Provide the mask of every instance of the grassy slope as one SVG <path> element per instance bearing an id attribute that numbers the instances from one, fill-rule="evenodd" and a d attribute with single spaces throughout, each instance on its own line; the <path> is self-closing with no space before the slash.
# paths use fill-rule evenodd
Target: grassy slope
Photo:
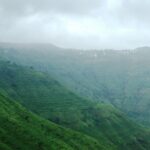
<path id="1" fill-rule="evenodd" d="M 134 51 L 114 51 L 110 50 L 102 51 L 77 51 L 65 50 L 49 45 L 45 45 L 33 44 L 29 45 L 15 44 L 4 44 L 1 49 L 1 55 L 5 56 L 5 57 L 26 65 L 33 65 L 37 68 L 42 70 L 47 71 L 55 76 L 60 81 L 79 94 L 83 96 L 88 97 L 95 100 L 102 101 L 107 101 L 120 108 L 125 112 L 131 117 L 136 120 L 144 124 L 150 125 L 150 100 L 150 60 L 150 48 L 141 48 Z"/>
<path id="2" fill-rule="evenodd" d="M 2 92 L 15 99 L 16 99 L 29 109 L 46 118 L 58 124 L 68 127 L 86 134 L 95 138 L 99 141 L 101 145 L 106 145 L 107 149 L 112 148 L 110 149 L 132 150 L 133 148 L 141 150 L 148 150 L 150 138 L 149 134 L 145 130 L 128 120 L 125 116 L 110 105 L 102 104 L 96 104 L 84 99 L 77 96 L 62 86 L 56 81 L 47 75 L 35 71 L 31 68 L 25 68 L 6 62 L 1 61 L 0 66 L 0 88 Z"/>
<path id="3" fill-rule="evenodd" d="M 69 129 L 66 129 L 51 122 L 45 120 L 29 112 L 24 108 L 20 105 L 10 100 L 6 97 L 0 94 L 0 149 L 3 150 L 15 150 L 19 149 L 24 150 L 50 150 L 48 149 L 55 150 L 61 149 L 68 150 L 87 149 L 91 150 L 92 149 L 105 150 L 105 148 L 99 144 L 96 140 Z"/>

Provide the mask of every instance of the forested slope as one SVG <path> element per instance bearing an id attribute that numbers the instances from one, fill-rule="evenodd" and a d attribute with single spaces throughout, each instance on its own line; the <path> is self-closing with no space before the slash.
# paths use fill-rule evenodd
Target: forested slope
<path id="1" fill-rule="evenodd" d="M 93 50 L 89 51 L 79 50 L 72 50 L 62 49 L 51 45 L 29 44 L 31 45 L 13 44 L 2 44 L 0 49 L 1 56 L 2 56 L 9 60 L 15 61 L 20 64 L 31 66 L 34 66 L 35 68 L 49 73 L 67 87 L 80 95 L 93 100 L 107 102 L 112 104 L 123 111 L 129 116 L 139 122 L 146 125 L 150 124 L 150 64 L 150 48 L 146 47 L 140 48 L 133 50 L 124 50 L 120 51 L 110 50 Z"/>
<path id="2" fill-rule="evenodd" d="M 98 140 L 99 144 L 102 145 L 108 149 L 119 150 L 128 150 L 137 149 L 141 150 L 148 149 L 150 145 L 150 135 L 148 131 L 137 125 L 130 120 L 122 113 L 112 106 L 107 104 L 97 103 L 84 99 L 71 92 L 56 81 L 47 74 L 35 71 L 33 68 L 23 67 L 10 62 L 0 61 L 0 90 L 6 95 L 16 100 L 22 104 L 28 109 L 47 119 L 65 127 L 69 128 L 87 135 L 92 137 Z"/>
<path id="3" fill-rule="evenodd" d="M 47 121 L 33 114 L 14 101 L 10 100 L 5 96 L 1 94 L 0 95 L 0 149 L 3 150 L 51 150 L 56 150 L 60 149 L 65 150 L 88 149 L 90 150 L 93 149 L 98 150 L 100 149 L 105 150 L 105 148 L 99 144 L 96 140 L 84 135 L 74 131 L 67 129 L 64 128 L 53 123 L 49 121 Z"/>

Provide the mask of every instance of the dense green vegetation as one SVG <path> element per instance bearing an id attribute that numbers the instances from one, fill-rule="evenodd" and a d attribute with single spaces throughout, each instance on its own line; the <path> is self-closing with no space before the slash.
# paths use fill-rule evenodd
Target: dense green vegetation
<path id="1" fill-rule="evenodd" d="M 7 97 L 0 94 L 0 149 L 3 150 L 51 150 L 56 150 L 60 149 L 64 150 L 83 149 L 89 149 L 89 150 L 93 149 L 98 150 L 100 149 L 105 150 L 105 148 L 99 144 L 96 140 L 84 135 L 74 131 L 67 129 L 66 129 L 51 122 L 45 120 L 29 112 L 24 108 L 18 104 L 7 98 Z"/>
<path id="2" fill-rule="evenodd" d="M 112 50 L 98 51 L 94 50 L 90 51 L 74 50 L 67 50 L 58 48 L 54 46 L 48 45 L 40 45 L 36 44 L 26 45 L 17 45 L 2 44 L 1 47 L 1 56 L 25 65 L 32 66 L 43 71 L 48 72 L 58 80 L 65 85 L 70 89 L 74 91 L 80 95 L 93 100 L 102 101 L 110 103 L 122 110 L 132 118 L 146 125 L 150 125 L 150 64 L 150 48 L 146 47 L 133 50 L 116 51 Z"/>
<path id="3" fill-rule="evenodd" d="M 47 119 L 65 127 L 69 128 L 96 139 L 100 145 L 104 146 L 108 150 L 130 150 L 137 149 L 142 150 L 146 149 L 147 150 L 150 146 L 150 135 L 148 131 L 137 125 L 131 121 L 123 114 L 111 105 L 102 103 L 95 103 L 80 97 L 71 92 L 53 79 L 47 74 L 35 71 L 32 67 L 22 67 L 8 61 L 0 61 L 0 90 L 3 94 L 16 100 L 25 106 L 25 107 L 43 117 Z M 26 137 L 26 132 L 21 133 Z M 14 114 L 15 113 L 11 113 L 13 118 Z M 7 127 L 7 123 L 3 126 Z M 14 125 L 11 123 L 10 127 Z M 81 145 L 84 146 L 81 141 Z M 98 146 L 97 144 L 92 146 Z M 16 113 L 19 112 L 17 109 Z M 37 121 L 36 125 L 39 124 Z"/>

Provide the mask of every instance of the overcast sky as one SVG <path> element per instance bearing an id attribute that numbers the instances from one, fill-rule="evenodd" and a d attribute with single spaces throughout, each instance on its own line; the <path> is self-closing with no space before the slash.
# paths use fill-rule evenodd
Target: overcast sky
<path id="1" fill-rule="evenodd" d="M 0 0 L 0 42 L 29 42 L 52 43 L 59 46 L 73 48 L 94 49 L 98 49 L 109 48 L 118 49 L 133 48 L 141 46 L 150 46 L 150 0 Z"/>

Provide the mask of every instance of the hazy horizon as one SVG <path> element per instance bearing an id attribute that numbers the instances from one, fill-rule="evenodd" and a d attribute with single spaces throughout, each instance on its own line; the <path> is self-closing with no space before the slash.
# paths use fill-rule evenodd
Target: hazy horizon
<path id="1" fill-rule="evenodd" d="M 35 42 L 1 42 L 0 40 L 0 46 L 4 45 L 2 46 L 6 47 L 4 46 L 9 47 L 9 45 L 13 47 L 13 46 L 17 46 L 21 45 L 26 47 L 27 45 L 27 47 L 30 46 L 28 47 L 32 46 L 36 46 L 40 45 L 40 47 L 50 46 L 55 47 L 59 49 L 69 50 L 73 50 L 82 51 L 80 50 L 87 51 L 102 51 L 106 50 L 119 51 L 125 51 L 127 50 L 132 51 L 137 49 L 150 48 L 150 46 L 145 45 L 147 46 L 142 45 L 144 46 L 142 46 L 130 48 L 119 49 L 115 48 L 117 49 L 113 48 L 106 48 L 108 47 L 104 48 L 76 48 L 70 47 L 60 46 L 53 43 Z"/>

